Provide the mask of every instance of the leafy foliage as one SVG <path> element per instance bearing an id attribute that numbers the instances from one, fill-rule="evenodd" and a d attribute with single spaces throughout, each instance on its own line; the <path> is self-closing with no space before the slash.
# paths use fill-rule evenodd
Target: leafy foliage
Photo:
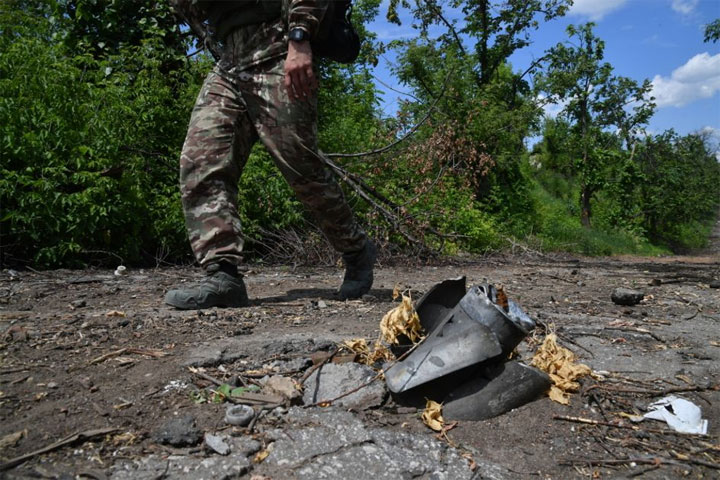
<path id="1" fill-rule="evenodd" d="M 137 261 L 145 254 L 153 255 L 158 248 L 177 249 L 182 232 L 175 184 L 176 160 L 185 126 L 175 120 L 187 117 L 199 79 L 191 68 L 168 75 L 160 71 L 161 62 L 154 53 L 166 51 L 157 38 L 148 38 L 139 45 L 125 46 L 116 54 L 97 59 L 88 53 L 76 52 L 53 40 L 63 28 L 60 20 L 46 7 L 38 17 L 41 2 L 23 2 L 24 7 L 2 12 L 3 32 L 25 30 L 21 36 L 3 35 L 0 60 L 0 122 L 6 126 L 0 146 L 1 169 L 2 241 L 4 257 L 29 260 L 38 265 L 72 264 L 92 257 L 89 252 L 99 250 L 113 253 L 128 261 Z"/>
<path id="2" fill-rule="evenodd" d="M 524 71 L 514 71 L 507 58 L 530 43 L 539 23 L 565 14 L 570 0 L 390 0 L 387 16 L 396 21 L 399 5 L 412 10 L 417 37 L 382 45 L 364 25 L 379 13 L 380 0 L 355 0 L 355 24 L 365 41 L 360 61 L 351 67 L 321 62 L 319 143 L 324 152 L 366 152 L 393 142 L 425 120 L 410 139 L 382 154 L 341 159 L 342 166 L 371 186 L 422 241 L 446 253 L 483 252 L 503 247 L 511 236 L 545 249 L 563 249 L 592 254 L 627 252 L 652 253 L 701 246 L 720 203 L 717 190 L 720 174 L 715 152 L 701 135 L 680 136 L 672 131 L 644 138 L 642 129 L 654 111 L 648 84 L 613 74 L 613 67 L 603 60 L 603 43 L 586 24 L 568 31 L 578 45 L 561 43 Z M 0 262 L 41 266 L 78 266 L 98 261 L 140 263 L 190 260 L 177 185 L 177 161 L 194 99 L 211 64 L 187 31 L 179 27 L 166 2 L 117 0 L 5 0 L 0 7 Z M 299 242 L 323 242 L 265 150 L 256 145 L 239 184 L 239 210 L 251 255 L 266 252 L 284 231 L 300 232 Z M 382 115 L 370 68 L 386 50 L 396 50 L 395 76 L 410 93 L 393 119 Z M 348 198 L 367 230 L 399 251 L 407 246 L 407 237 L 350 190 Z M 543 121 L 540 91 L 545 101 L 563 101 L 563 116 Z M 461 21 L 451 21 L 442 13 L 448 5 L 463 13 Z M 528 154 L 525 139 L 540 132 L 542 139 Z M 706 41 L 716 41 L 715 22 L 706 29 Z M 584 228 L 581 218 L 589 219 L 592 198 L 593 228 Z M 535 74 L 535 89 L 531 88 L 529 74 Z"/>
<path id="3" fill-rule="evenodd" d="M 712 42 L 714 43 L 720 40 L 720 19 L 717 19 L 706 25 L 704 32 L 704 42 Z"/>
<path id="4" fill-rule="evenodd" d="M 571 24 L 567 30 L 570 37 L 575 39 L 577 43 L 559 43 L 548 52 L 548 68 L 537 77 L 537 89 L 547 94 L 548 101 L 563 104 L 562 115 L 572 124 L 571 148 L 577 159 L 577 172 L 581 185 L 580 199 L 582 224 L 590 227 L 591 201 L 594 195 L 605 187 L 607 168 L 622 156 L 620 145 L 612 145 L 618 141 L 615 135 L 608 134 L 608 128 L 613 127 L 629 147 L 635 136 L 653 115 L 655 105 L 649 95 L 651 85 L 648 79 L 640 85 L 630 78 L 612 75 L 613 67 L 604 61 L 604 42 L 593 34 L 594 24 L 588 23 L 577 27 Z"/>

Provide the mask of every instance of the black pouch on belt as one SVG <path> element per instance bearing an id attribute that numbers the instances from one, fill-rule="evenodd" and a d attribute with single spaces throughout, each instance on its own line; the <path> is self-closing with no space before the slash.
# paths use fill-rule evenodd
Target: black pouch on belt
<path id="1" fill-rule="evenodd" d="M 318 57 L 325 58 L 341 63 L 353 63 L 360 54 L 360 39 L 351 22 L 352 4 L 351 0 L 330 0 L 328 8 L 316 37 L 312 42 L 313 53 Z"/>

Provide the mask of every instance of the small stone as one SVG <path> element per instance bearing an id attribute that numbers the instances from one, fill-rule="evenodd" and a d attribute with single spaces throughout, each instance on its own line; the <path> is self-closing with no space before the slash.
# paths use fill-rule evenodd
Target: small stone
<path id="1" fill-rule="evenodd" d="M 55 382 L 49 382 L 47 385 L 48 388 L 51 389 L 56 389 L 58 388 L 58 384 Z"/>
<path id="2" fill-rule="evenodd" d="M 305 357 L 296 358 L 283 362 L 278 365 L 280 367 L 280 371 L 287 372 L 297 372 L 302 371 L 308 368 L 313 365 L 312 359 Z"/>
<path id="3" fill-rule="evenodd" d="M 229 385 L 234 388 L 242 386 L 242 385 L 238 376 L 236 375 L 232 375 L 227 381 L 228 385 Z"/>
<path id="4" fill-rule="evenodd" d="M 90 389 L 95 385 L 90 377 L 80 377 L 78 380 L 81 385 L 82 386 L 87 389 Z"/>
<path id="5" fill-rule="evenodd" d="M 321 300 L 320 299 L 317 303 L 317 307 L 318 309 L 322 309 L 327 308 L 327 305 L 325 301 Z"/>
<path id="6" fill-rule="evenodd" d="M 187 415 L 182 417 L 174 418 L 165 423 L 162 427 L 154 432 L 153 438 L 156 442 L 177 447 L 192 446 L 197 444 L 202 438 L 201 432 L 196 428 L 194 416 Z"/>
<path id="7" fill-rule="evenodd" d="M 621 287 L 614 289 L 611 295 L 611 298 L 614 303 L 618 305 L 631 306 L 638 304 L 644 297 L 644 293 L 640 291 Z"/>
<path id="8" fill-rule="evenodd" d="M 649 283 L 650 286 L 658 286 L 662 285 L 662 280 L 658 278 L 653 278 Z"/>
<path id="9" fill-rule="evenodd" d="M 715 289 L 716 289 L 720 288 L 720 280 L 714 280 L 709 283 L 709 287 Z"/>
<path id="10" fill-rule="evenodd" d="M 79 300 L 75 300 L 70 303 L 71 307 L 76 308 L 81 308 L 86 306 L 87 305 L 86 300 L 82 299 L 77 299 Z"/>
<path id="11" fill-rule="evenodd" d="M 295 383 L 292 379 L 287 377 L 277 375 L 269 378 L 265 384 L 265 388 L 270 390 L 280 395 L 288 400 L 292 403 L 299 400 L 302 395 Z"/>
<path id="12" fill-rule="evenodd" d="M 256 453 L 261 450 L 262 446 L 261 442 L 258 441 L 249 436 L 240 436 L 242 437 L 237 437 L 230 440 L 232 444 L 232 448 L 234 455 L 239 455 L 247 457 Z"/>
<path id="13" fill-rule="evenodd" d="M 366 303 L 371 303 L 378 302 L 378 298 L 374 295 L 370 294 L 364 294 L 361 298 L 362 301 Z"/>
<path id="14" fill-rule="evenodd" d="M 227 437 L 216 435 L 209 434 L 205 433 L 204 440 L 205 444 L 210 450 L 214 451 L 220 455 L 228 455 L 231 450 L 229 445 L 225 441 Z"/>

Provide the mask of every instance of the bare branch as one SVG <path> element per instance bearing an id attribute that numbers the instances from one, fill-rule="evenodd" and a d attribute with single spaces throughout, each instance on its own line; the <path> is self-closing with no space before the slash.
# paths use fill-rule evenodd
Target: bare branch
<path id="1" fill-rule="evenodd" d="M 323 154 L 328 158 L 351 158 L 375 155 L 378 154 L 383 153 L 393 148 L 410 137 L 429 119 L 434 109 L 446 92 L 449 81 L 455 70 L 451 70 L 448 74 L 444 82 L 443 87 L 439 95 L 434 100 L 427 112 L 420 122 L 413 126 L 404 136 L 393 142 L 385 146 L 378 149 L 366 152 L 344 154 L 338 153 Z"/>

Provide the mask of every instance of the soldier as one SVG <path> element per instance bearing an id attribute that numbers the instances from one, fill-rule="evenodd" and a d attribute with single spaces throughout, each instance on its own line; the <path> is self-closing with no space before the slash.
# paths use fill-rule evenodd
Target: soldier
<path id="1" fill-rule="evenodd" d="M 249 305 L 246 288 L 237 267 L 242 260 L 243 239 L 236 206 L 239 179 L 253 144 L 259 139 L 270 153 L 278 168 L 303 204 L 313 213 L 326 237 L 337 251 L 341 252 L 346 271 L 339 293 L 341 299 L 357 298 L 368 292 L 372 284 L 376 248 L 356 222 L 339 186 L 328 168 L 317 155 L 317 83 L 310 41 L 316 34 L 327 8 L 327 0 L 264 0 L 194 1 L 203 11 L 213 32 L 213 36 L 222 46 L 222 57 L 207 77 L 196 101 L 180 160 L 180 184 L 182 201 L 189 238 L 195 257 L 207 274 L 199 283 L 171 290 L 166 294 L 165 302 L 179 309 L 201 309 L 213 307 L 239 307 Z"/>

